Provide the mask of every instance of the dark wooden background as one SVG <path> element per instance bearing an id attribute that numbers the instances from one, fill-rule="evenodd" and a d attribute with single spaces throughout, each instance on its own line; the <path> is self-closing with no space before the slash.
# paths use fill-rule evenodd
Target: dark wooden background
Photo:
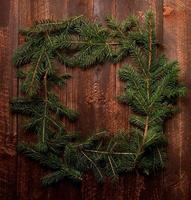
<path id="1" fill-rule="evenodd" d="M 191 101 L 191 65 L 191 0 L 0 0 L 0 200 L 116 200 L 191 200 Z M 68 182 L 64 182 L 53 188 L 43 188 L 40 183 L 40 178 L 44 173 L 39 166 L 17 154 L 15 148 L 18 141 L 29 139 L 21 130 L 22 120 L 11 115 L 10 111 L 9 102 L 13 96 L 18 96 L 18 81 L 15 75 L 16 70 L 11 62 L 12 55 L 19 43 L 18 29 L 31 25 L 34 20 L 48 18 L 61 19 L 70 16 L 84 14 L 90 18 L 102 21 L 106 15 L 112 15 L 121 20 L 131 14 L 135 14 L 142 18 L 143 14 L 151 6 L 156 14 L 157 30 L 158 39 L 163 45 L 163 49 L 169 58 L 174 59 L 178 59 L 181 69 L 181 79 L 188 88 L 188 95 L 179 102 L 181 112 L 170 121 L 167 124 L 166 132 L 168 136 L 169 144 L 168 152 L 169 158 L 167 168 L 164 172 L 152 177 L 145 177 L 132 174 L 121 178 L 119 184 L 115 186 L 108 182 L 103 186 L 98 186 L 95 182 L 92 176 L 85 176 L 82 186 L 77 186 L 73 185 Z M 115 97 L 120 93 L 122 86 L 115 73 L 121 64 L 113 65 L 108 63 L 103 66 L 98 66 L 86 71 L 82 71 L 78 69 L 66 69 L 61 65 L 61 71 L 67 71 L 72 74 L 73 78 L 69 81 L 67 87 L 63 90 L 58 92 L 62 101 L 70 107 L 79 111 L 80 115 L 78 122 L 72 125 L 67 124 L 69 129 L 81 131 L 83 135 L 102 128 L 106 128 L 113 133 L 120 129 L 129 129 L 128 118 L 130 110 L 116 102 Z"/>

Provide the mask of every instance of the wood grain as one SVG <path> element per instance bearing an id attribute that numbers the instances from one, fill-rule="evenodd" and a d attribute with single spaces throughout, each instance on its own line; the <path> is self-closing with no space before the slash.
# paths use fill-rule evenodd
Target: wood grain
<path id="1" fill-rule="evenodd" d="M 11 115 L 10 110 L 9 102 L 11 98 L 17 94 L 17 80 L 15 77 L 15 70 L 12 65 L 11 61 L 13 52 L 17 45 L 17 37 L 18 33 L 17 18 L 18 14 L 17 11 L 18 1 L 9 0 L 11 1 L 2 0 L 0 7 L 0 199 L 4 200 L 5 199 L 10 200 L 14 198 L 14 194 L 16 194 L 16 181 L 17 157 L 15 147 L 17 140 L 17 130 L 16 117 Z"/>
<path id="2" fill-rule="evenodd" d="M 0 7 L 0 125 L 0 199 L 5 200 L 99 200 L 190 200 L 191 196 L 191 158 L 190 154 L 191 148 L 191 136 L 190 132 L 191 128 L 191 107 L 190 103 L 191 97 L 190 61 L 191 43 L 191 29 L 189 25 L 191 18 L 191 0 L 1 0 Z M 97 185 L 91 173 L 87 173 L 84 177 L 84 182 L 80 185 L 73 185 L 66 181 L 52 188 L 45 188 L 41 187 L 40 178 L 45 172 L 37 165 L 22 156 L 16 154 L 16 143 L 25 140 L 35 140 L 23 133 L 21 125 L 23 120 L 20 116 L 18 119 L 10 114 L 9 102 L 12 97 L 18 95 L 18 85 L 15 73 L 16 69 L 11 65 L 11 59 L 14 50 L 20 42 L 20 37 L 18 37 L 18 30 L 22 28 L 30 26 L 36 20 L 52 18 L 59 19 L 82 14 L 95 21 L 95 20 L 104 23 L 105 16 L 110 15 L 116 17 L 120 21 L 130 14 L 137 14 L 141 20 L 144 13 L 148 8 L 152 8 L 156 16 L 156 21 L 157 39 L 162 45 L 162 49 L 170 59 L 178 59 L 181 70 L 181 81 L 187 86 L 188 90 L 187 96 L 180 100 L 178 104 L 181 112 L 166 124 L 166 130 L 169 142 L 168 150 L 169 158 L 167 169 L 163 172 L 149 177 L 145 177 L 134 174 L 129 174 L 120 178 L 118 185 L 112 185 L 108 180 L 103 186 Z M 118 79 L 116 72 L 126 61 L 115 65 L 108 63 L 96 66 L 86 70 L 77 69 L 67 69 L 62 65 L 58 65 L 61 73 L 67 72 L 71 74 L 72 78 L 64 89 L 56 89 L 63 103 L 72 108 L 80 113 L 80 119 L 74 124 L 66 122 L 67 128 L 72 131 L 79 131 L 82 136 L 86 136 L 102 129 L 106 129 L 112 134 L 116 134 L 118 130 L 128 130 L 129 126 L 128 119 L 131 112 L 127 106 L 120 105 L 116 100 L 116 96 L 120 94 L 123 88 L 123 84 Z"/>
<path id="3" fill-rule="evenodd" d="M 190 9 L 191 1 L 181 1 L 177 0 L 175 1 L 165 0 L 164 4 L 167 9 L 171 9 L 170 13 L 164 17 L 164 49 L 169 58 L 174 59 L 178 59 L 181 70 L 181 78 L 180 78 L 184 85 L 188 88 L 188 92 L 185 98 L 182 99 L 178 104 L 181 110 L 179 114 L 174 118 L 170 122 L 167 127 L 168 131 L 169 145 L 168 151 L 169 157 L 168 167 L 165 174 L 165 187 L 167 191 L 166 196 L 167 199 L 171 198 L 176 200 L 180 199 L 185 200 L 189 199 L 191 196 L 190 183 L 190 164 L 191 162 L 189 144 L 191 140 L 190 135 L 190 127 L 191 129 L 190 120 L 190 94 L 190 67 L 189 67 L 191 44 L 190 32 L 191 30 L 188 24 L 191 16 L 190 13 Z"/>

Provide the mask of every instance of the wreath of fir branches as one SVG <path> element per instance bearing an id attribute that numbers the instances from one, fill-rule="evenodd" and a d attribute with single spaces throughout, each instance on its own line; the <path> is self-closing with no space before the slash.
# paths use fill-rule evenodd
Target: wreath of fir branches
<path id="1" fill-rule="evenodd" d="M 18 145 L 18 150 L 30 158 L 40 163 L 43 167 L 51 169 L 53 171 L 42 179 L 43 185 L 50 185 L 58 182 L 64 178 L 68 178 L 75 181 L 81 181 L 85 172 L 91 169 L 99 182 L 103 181 L 105 177 L 111 177 L 112 180 L 116 180 L 121 173 L 135 170 L 143 173 L 148 174 L 160 169 L 163 169 L 165 165 L 167 140 L 164 133 L 164 122 L 176 112 L 176 98 L 185 95 L 185 88 L 179 84 L 178 77 L 179 70 L 177 61 L 169 62 L 165 56 L 158 53 L 157 50 L 158 45 L 156 41 L 154 19 L 152 12 L 150 11 L 146 13 L 144 23 L 140 23 L 136 17 L 129 17 L 120 23 L 112 18 L 106 18 L 106 27 L 94 22 L 90 22 L 82 16 L 75 17 L 64 21 L 57 21 L 45 20 L 34 24 L 31 28 L 21 31 L 21 33 L 25 38 L 25 42 L 16 52 L 14 56 L 14 64 L 20 68 L 27 65 L 27 70 L 18 70 L 18 77 L 23 81 L 20 87 L 23 94 L 22 97 L 17 98 L 12 101 L 12 112 L 27 116 L 24 122 L 23 121 L 26 132 L 35 133 L 38 139 L 36 143 L 22 143 Z M 90 66 L 108 61 L 115 63 L 120 61 L 128 57 L 132 61 L 119 69 L 118 74 L 120 79 L 125 82 L 125 86 L 123 94 L 118 98 L 121 102 L 130 106 L 133 112 L 130 119 L 131 129 L 129 133 L 120 133 L 112 136 L 105 132 L 98 133 L 84 140 L 75 134 L 68 133 L 63 124 L 62 118 L 65 117 L 71 121 L 77 120 L 78 114 L 61 103 L 53 88 L 56 86 L 63 86 L 71 75 L 67 74 L 59 75 L 56 63 L 58 61 L 68 67 L 78 66 L 82 68 L 87 68 Z"/>

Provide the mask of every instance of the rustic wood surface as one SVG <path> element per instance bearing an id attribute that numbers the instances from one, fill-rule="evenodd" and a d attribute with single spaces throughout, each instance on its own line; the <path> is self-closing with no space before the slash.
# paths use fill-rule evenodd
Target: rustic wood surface
<path id="1" fill-rule="evenodd" d="M 190 25 L 191 17 L 191 0 L 0 0 L 0 200 L 191 200 L 191 136 L 191 77 L 190 79 L 191 69 L 190 65 L 191 57 L 191 29 Z M 15 74 L 16 70 L 12 64 L 11 59 L 14 51 L 22 40 L 18 34 L 18 30 L 24 27 L 29 26 L 36 20 L 51 18 L 56 19 L 62 19 L 67 17 L 81 14 L 85 15 L 93 20 L 98 20 L 104 23 L 104 16 L 111 15 L 120 20 L 131 14 L 137 14 L 141 20 L 144 12 L 149 8 L 152 8 L 156 15 L 157 33 L 157 37 L 162 46 L 161 50 L 165 52 L 168 57 L 172 59 L 178 59 L 181 69 L 181 80 L 188 88 L 188 93 L 186 97 L 179 101 L 180 113 L 167 123 L 166 127 L 169 143 L 168 151 L 169 157 L 167 168 L 164 172 L 151 177 L 145 177 L 135 174 L 131 174 L 120 178 L 118 185 L 111 185 L 108 180 L 103 186 L 97 185 L 91 173 L 86 175 L 81 186 L 64 181 L 56 187 L 48 188 L 42 188 L 39 178 L 45 173 L 39 166 L 21 156 L 16 153 L 16 143 L 23 140 L 31 140 L 31 138 L 24 134 L 21 129 L 22 123 L 22 119 L 11 115 L 10 111 L 9 102 L 13 96 L 19 95 L 18 88 L 19 84 Z M 71 73 L 73 78 L 68 82 L 67 87 L 63 90 L 57 90 L 63 102 L 80 113 L 80 119 L 74 124 L 67 123 L 67 127 L 71 130 L 75 130 L 80 131 L 83 135 L 87 135 L 92 132 L 105 128 L 114 134 L 120 129 L 129 129 L 128 117 L 131 111 L 125 106 L 121 105 L 116 101 L 116 96 L 122 91 L 122 84 L 117 77 L 116 72 L 123 63 L 115 65 L 108 63 L 103 66 L 100 65 L 85 71 L 78 69 L 66 69 L 64 66 L 60 65 L 61 72 L 67 72 Z"/>

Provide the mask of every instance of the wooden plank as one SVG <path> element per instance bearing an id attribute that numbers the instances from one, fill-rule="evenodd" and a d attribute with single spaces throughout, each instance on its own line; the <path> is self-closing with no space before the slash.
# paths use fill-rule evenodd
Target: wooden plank
<path id="1" fill-rule="evenodd" d="M 134 174 L 136 175 L 128 175 L 122 179 L 124 183 L 123 183 L 127 189 L 127 190 L 122 198 L 123 199 L 133 199 L 131 200 L 138 199 L 144 200 L 155 199 L 163 199 L 162 196 L 161 189 L 163 180 L 162 178 L 162 174 L 157 176 L 144 177 L 139 175 Z M 117 17 L 120 21 L 129 15 L 135 15 L 139 16 L 140 20 L 143 20 L 144 13 L 149 9 L 152 9 L 156 15 L 157 35 L 160 42 L 162 39 L 162 24 L 161 15 L 163 7 L 162 1 L 158 0 L 154 1 L 122 1 L 117 1 L 116 10 Z M 116 89 L 116 93 L 120 93 L 121 91 L 122 86 L 118 79 L 117 81 Z M 126 109 L 127 114 L 123 116 L 126 116 L 126 120 L 128 120 L 128 116 L 130 115 L 130 111 L 128 112 L 127 108 L 124 107 L 122 110 Z M 120 64 L 116 66 L 118 68 L 122 65 Z M 123 117 L 119 120 L 121 121 L 125 118 Z"/>
<path id="2" fill-rule="evenodd" d="M 10 110 L 10 106 L 9 102 L 12 97 L 16 95 L 17 91 L 17 80 L 14 75 L 15 75 L 15 71 L 12 65 L 12 60 L 11 60 L 13 52 L 17 45 L 16 41 L 18 32 L 17 31 L 17 20 L 18 16 L 17 9 L 17 0 L 2 0 L 0 7 L 0 199 L 5 200 L 12 200 L 16 192 L 16 168 L 16 159 L 17 157 L 15 148 L 16 144 L 17 137 L 16 132 L 17 128 L 16 121 L 16 117 L 12 117 Z"/>
<path id="3" fill-rule="evenodd" d="M 78 111 L 80 115 L 78 120 L 74 125 L 72 129 L 73 130 L 79 131 L 82 135 L 86 135 L 94 130 L 95 130 L 95 113 L 94 109 L 91 105 L 87 104 L 88 92 L 90 88 L 89 87 L 91 84 L 90 79 L 91 81 L 91 75 L 92 69 L 83 72 L 81 69 L 75 68 L 77 69 L 67 69 L 67 70 L 71 75 L 72 73 L 72 78 L 69 82 L 67 88 L 67 102 L 68 106 Z M 68 4 L 68 16 L 86 15 L 84 16 L 89 17 L 92 15 L 92 8 L 93 10 L 92 3 L 94 1 L 88 0 L 90 1 L 86 0 L 85 1 L 81 0 L 77 0 L 73 1 L 69 1 Z"/>
<path id="4" fill-rule="evenodd" d="M 88 130 L 92 132 L 98 131 L 102 129 L 106 129 L 111 133 L 115 133 L 115 123 L 116 113 L 113 112 L 116 103 L 115 96 L 115 76 L 116 72 L 115 70 L 115 66 L 110 63 L 105 63 L 107 64 L 94 66 L 94 69 L 89 69 L 82 74 L 84 78 L 84 74 L 88 74 L 88 81 L 87 78 L 84 82 L 85 96 L 83 103 L 88 110 L 86 118 L 91 118 L 91 121 L 89 120 L 89 126 Z M 111 197 L 112 193 L 109 182 L 108 182 L 103 186 L 99 187 L 92 175 L 87 175 L 83 181 L 82 190 L 82 199 L 91 199 L 93 200 Z M 92 20 L 100 22 L 104 24 L 104 20 L 106 16 L 110 15 L 110 16 L 114 14 L 115 10 L 115 0 L 107 0 L 103 1 L 99 0 L 93 0 L 93 10 L 91 16 Z M 91 122 L 93 120 L 93 123 Z"/>
<path id="5" fill-rule="evenodd" d="M 56 91 L 59 96 L 59 97 L 63 104 L 75 110 L 77 110 L 77 102 L 78 98 L 76 92 L 77 92 L 76 87 L 77 81 L 76 79 L 75 81 L 73 76 L 77 76 L 78 78 L 78 72 L 79 71 L 66 69 L 66 67 L 60 64 L 58 64 L 59 71 L 61 74 L 66 73 L 70 73 L 72 76 L 71 80 L 67 83 L 66 87 L 60 89 L 58 88 L 57 87 Z M 48 199 L 53 200 L 55 199 L 55 195 L 58 200 L 60 199 L 73 200 L 73 199 L 80 200 L 81 198 L 80 188 L 80 184 L 75 185 L 70 182 L 66 180 L 64 180 L 59 184 L 54 187 L 50 187 L 48 190 Z M 50 1 L 49 8 L 50 6 L 50 17 L 54 19 L 64 19 L 62 18 L 70 17 L 70 12 L 68 12 L 69 8 L 72 4 L 76 10 L 76 7 L 78 7 L 74 5 L 79 3 L 77 0 L 76 4 L 73 0 L 72 2 L 67 0 L 58 0 L 54 1 Z M 70 124 L 67 120 L 63 120 L 66 125 L 67 129 L 71 131 L 75 129 L 75 124 Z M 86 11 L 86 7 L 83 8 L 83 4 L 82 6 L 81 4 L 80 9 L 81 14 Z"/>
<path id="6" fill-rule="evenodd" d="M 190 89 L 191 82 L 190 77 L 190 58 L 191 42 L 189 21 L 191 20 L 191 16 L 190 11 L 191 1 L 181 0 L 183 1 L 177 0 L 173 1 L 169 0 L 164 0 L 164 50 L 170 59 L 178 59 L 181 70 L 181 79 L 183 83 L 188 89 L 187 95 L 179 101 L 180 113 L 175 116 L 167 126 L 168 130 L 168 137 L 169 141 L 168 156 L 169 157 L 168 166 L 167 170 L 165 174 L 165 179 L 166 199 L 170 199 L 179 200 L 177 199 L 185 200 L 190 199 L 191 194 L 190 185 L 191 184 L 190 179 L 191 175 L 190 166 L 191 161 L 190 152 L 190 144 L 191 140 L 190 133 L 191 126 L 190 121 L 190 114 L 191 110 L 190 101 L 191 96 Z"/>
<path id="7" fill-rule="evenodd" d="M 26 199 L 28 194 L 30 194 L 29 189 L 29 182 L 31 179 L 31 174 L 28 174 L 32 171 L 30 167 L 32 163 L 30 162 L 19 154 L 18 153 L 17 170 L 17 199 Z M 18 4 L 19 19 L 18 28 L 19 30 L 23 28 L 28 27 L 32 24 L 31 19 L 30 11 L 31 7 L 30 1 L 19 1 Z M 26 137 L 25 138 L 25 133 L 23 133 L 22 126 L 20 125 L 18 125 L 18 143 L 22 142 Z M 19 115 L 18 122 L 18 124 L 22 124 L 22 119 Z M 19 34 L 18 39 L 18 44 L 21 45 L 20 36 Z M 20 91 L 18 91 L 18 96 L 20 95 Z M 27 179 L 30 177 L 30 178 L 28 181 Z"/>
<path id="8" fill-rule="evenodd" d="M 95 96 L 97 100 L 94 105 L 97 107 L 96 125 L 97 129 L 99 128 L 106 129 L 109 133 L 114 134 L 119 131 L 119 126 L 121 129 L 121 127 L 125 128 L 125 124 L 122 123 L 126 120 L 119 121 L 121 114 L 118 109 L 120 106 L 117 101 L 116 98 L 117 96 L 115 92 L 116 84 L 116 65 L 112 65 L 111 63 L 105 63 L 107 64 L 96 67 L 96 70 L 94 76 L 94 80 L 95 94 L 92 94 L 92 96 Z M 104 24 L 104 20 L 106 16 L 111 16 L 115 17 L 116 13 L 116 2 L 115 0 L 109 1 L 102 1 L 96 0 L 98 1 L 94 1 L 94 14 L 93 19 L 96 19 Z M 97 92 L 96 88 L 98 88 L 99 92 Z"/>
<path id="9" fill-rule="evenodd" d="M 136 200 L 140 199 L 141 192 L 143 191 L 144 187 L 144 177 L 139 176 L 135 174 L 127 174 L 126 176 L 121 178 L 121 189 L 122 187 L 121 199 L 129 199 Z M 126 18 L 127 16 L 132 15 L 136 15 L 140 16 L 140 18 L 143 16 L 144 12 L 148 7 L 147 2 L 143 1 L 127 1 L 121 0 L 123 1 L 117 1 L 116 6 L 116 18 L 120 21 Z M 129 116 L 131 113 L 130 109 L 125 105 L 120 105 L 120 107 L 118 107 L 118 112 L 122 114 L 121 115 L 119 121 L 120 123 L 124 121 L 125 125 L 127 126 L 123 127 L 128 131 L 129 127 L 129 123 L 128 122 Z M 119 80 L 117 76 L 116 77 L 116 94 L 120 95 L 123 90 L 123 83 Z M 117 68 L 116 71 L 127 62 L 125 60 L 124 62 L 117 64 Z"/>
<path id="10" fill-rule="evenodd" d="M 44 171 L 39 165 L 19 154 L 18 159 L 18 168 L 17 195 L 17 199 L 25 200 L 32 199 L 48 199 L 48 189 L 42 187 L 40 178 L 44 175 Z M 27 0 L 21 0 L 18 2 L 19 10 L 19 23 L 18 25 L 19 29 L 25 28 L 31 26 L 34 21 L 37 21 L 42 19 L 46 19 L 50 18 L 49 11 L 49 1 L 45 0 L 39 0 L 33 1 Z M 18 142 L 29 141 L 31 142 L 35 140 L 35 136 L 27 135 L 24 131 L 23 133 L 22 124 L 22 117 L 19 117 L 18 138 Z"/>
<path id="11" fill-rule="evenodd" d="M 155 199 L 159 200 L 160 199 L 162 200 L 166 198 L 165 194 L 164 173 L 162 172 L 157 172 L 157 173 L 144 178 L 144 189 L 141 194 L 141 196 L 140 198 L 144 200 L 151 199 Z M 155 0 L 153 1 L 148 1 L 150 10 L 151 8 L 155 15 L 156 30 L 157 42 L 159 42 L 161 44 L 161 48 L 159 48 L 159 51 L 162 51 L 163 54 L 162 44 L 163 46 L 163 0 Z M 167 131 L 168 130 L 165 130 L 165 134 Z"/>

